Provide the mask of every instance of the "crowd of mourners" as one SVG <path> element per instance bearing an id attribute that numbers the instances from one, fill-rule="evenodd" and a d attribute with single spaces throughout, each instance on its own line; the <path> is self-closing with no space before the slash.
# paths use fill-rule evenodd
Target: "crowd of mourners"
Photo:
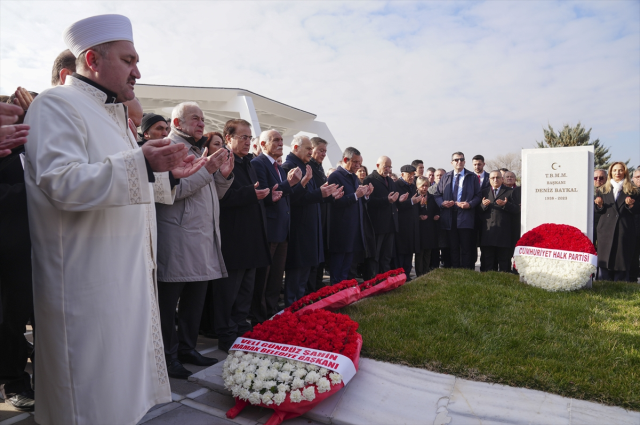
<path id="1" fill-rule="evenodd" d="M 392 269 L 403 268 L 409 281 L 414 264 L 416 277 L 441 267 L 474 269 L 479 258 L 481 271 L 515 272 L 511 255 L 520 236 L 521 190 L 514 171 L 506 169 L 486 170 L 482 154 L 467 158 L 463 152 L 453 152 L 448 169 L 426 166 L 422 159 L 400 166 L 397 175 L 392 167 L 392 152 L 379 158 L 370 173 L 358 148 L 346 147 L 336 168 L 325 169 L 328 142 L 319 137 L 295 136 L 285 157 L 282 134 L 272 129 L 255 134 L 251 124 L 243 119 L 229 119 L 221 131 L 205 132 L 204 113 L 195 101 L 178 104 L 169 118 L 145 112 L 136 98 L 124 102 L 128 129 L 141 149 L 167 137 L 172 145 L 184 145 L 187 154 L 203 161 L 195 172 L 175 172 L 164 181 L 147 160 L 150 182 L 158 186 L 166 183 L 174 202 L 155 202 L 157 303 L 167 375 L 184 379 L 192 374 L 183 364 L 211 365 L 218 361 L 195 350 L 199 333 L 217 339 L 219 349 L 227 352 L 237 338 L 305 295 L 323 287 L 353 278 L 369 279 Z M 32 242 L 27 199 L 30 188 L 25 182 L 25 144 L 29 146 L 29 127 L 23 123 L 37 94 L 20 87 L 12 95 L 2 97 L 0 147 L 0 274 L 2 305 L 0 331 L 0 359 L 1 397 L 19 409 L 32 410 L 34 396 L 25 366 L 35 349 L 23 336 L 28 322 L 37 330 L 34 314 L 32 276 Z M 637 281 L 640 252 L 640 207 L 633 205 L 639 197 L 640 167 L 630 176 L 625 164 L 617 161 L 606 170 L 595 170 L 594 237 L 598 253 L 600 279 Z M 54 62 L 51 86 L 62 86 L 71 78 L 110 96 L 110 90 L 76 71 L 76 56 L 67 49 Z M 33 126 L 42 115 L 28 121 Z M 91 252 L 91 244 L 79 248 Z M 50 184 L 64 186 L 63 180 Z"/>

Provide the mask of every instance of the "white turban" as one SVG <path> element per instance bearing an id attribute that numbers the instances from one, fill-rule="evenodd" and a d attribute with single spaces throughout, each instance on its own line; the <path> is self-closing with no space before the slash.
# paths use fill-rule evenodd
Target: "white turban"
<path id="1" fill-rule="evenodd" d="M 63 34 L 64 42 L 72 53 L 77 57 L 83 52 L 90 48 L 103 43 L 123 40 L 133 42 L 132 26 L 130 21 L 127 17 L 116 14 L 107 14 L 90 17 L 79 21 L 73 24 L 66 29 Z"/>

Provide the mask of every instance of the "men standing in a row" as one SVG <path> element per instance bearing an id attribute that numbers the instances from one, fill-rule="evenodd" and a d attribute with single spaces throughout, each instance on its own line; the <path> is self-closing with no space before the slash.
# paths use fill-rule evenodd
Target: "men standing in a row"
<path id="1" fill-rule="evenodd" d="M 344 188 L 344 196 L 332 204 L 329 228 L 329 247 L 331 254 L 330 266 L 331 272 L 331 283 L 334 284 L 347 279 L 354 253 L 365 251 L 364 216 L 364 202 L 373 190 L 373 185 L 360 185 L 355 173 L 360 167 L 362 163 L 362 158 L 359 151 L 351 146 L 344 150 L 340 166 L 328 178 L 329 184 L 335 184 Z"/>
<path id="2" fill-rule="evenodd" d="M 278 310 L 278 303 L 286 263 L 290 228 L 290 195 L 297 187 L 302 175 L 301 170 L 297 168 L 293 169 L 286 173 L 276 161 L 283 156 L 283 139 L 279 132 L 275 130 L 262 131 L 259 137 L 261 153 L 251 161 L 261 189 L 270 188 L 273 193 L 281 192 L 280 197 L 267 196 L 264 200 L 267 222 L 267 239 L 270 249 L 271 265 L 257 271 L 251 310 L 251 319 L 254 324 L 263 322 L 273 316 Z"/>
<path id="3" fill-rule="evenodd" d="M 445 174 L 438 184 L 435 195 L 436 201 L 441 210 L 440 221 L 442 228 L 446 230 L 451 254 L 451 267 L 474 269 L 476 256 L 473 250 L 475 246 L 474 239 L 475 208 L 481 201 L 480 183 L 475 175 L 464 168 L 465 162 L 464 154 L 456 151 L 452 156 L 452 162 L 453 170 Z"/>
<path id="4" fill-rule="evenodd" d="M 324 261 L 320 262 L 317 267 L 311 267 L 310 276 L 306 290 L 306 294 L 314 292 L 322 287 L 325 267 L 329 260 L 328 241 L 328 235 L 327 233 L 328 223 L 327 219 L 331 201 L 320 203 L 324 258 Z M 327 177 L 322 165 L 327 153 L 327 148 L 328 142 L 320 137 L 314 137 L 310 139 L 312 146 L 312 157 L 309 163 L 312 169 L 315 187 L 319 188 L 327 182 Z"/>
<path id="5" fill-rule="evenodd" d="M 392 165 L 391 158 L 382 155 L 377 161 L 376 168 L 363 182 L 367 185 L 371 184 L 374 189 L 367 204 L 369 215 L 376 233 L 376 252 L 371 261 L 371 272 L 375 275 L 389 271 L 395 246 L 395 238 L 398 231 L 398 218 L 397 203 L 407 200 L 408 194 L 403 195 L 401 200 L 396 188 L 396 184 L 389 176 Z"/>
<path id="6" fill-rule="evenodd" d="M 496 271 L 511 272 L 511 258 L 513 254 L 512 241 L 514 216 L 520 212 L 520 207 L 513 201 L 513 189 L 502 184 L 503 178 L 499 170 L 490 172 L 490 186 L 482 191 L 482 201 L 480 205 L 481 217 L 480 239 L 479 244 L 482 250 L 481 271 Z"/>
<path id="7" fill-rule="evenodd" d="M 205 166 L 196 173 L 179 181 L 175 188 L 176 194 L 173 205 L 156 204 L 158 234 L 158 300 L 166 363 L 169 376 L 185 380 L 192 373 L 182 366 L 186 363 L 202 366 L 209 366 L 216 363 L 217 359 L 205 357 L 195 350 L 208 282 L 227 276 L 221 250 L 219 222 L 219 200 L 232 183 L 233 160 L 226 150 L 220 150 L 209 156 L 205 156 Z M 197 157 L 203 156 L 201 149 L 204 127 L 204 115 L 196 102 L 185 102 L 176 106 L 172 113 L 172 130 L 169 137 L 173 144 L 182 144 Z M 178 309 L 176 332 L 176 305 Z"/>
<path id="8" fill-rule="evenodd" d="M 223 132 L 226 144 L 234 155 L 234 180 L 231 186 L 220 200 L 220 225 L 223 257 L 229 276 L 214 281 L 214 315 L 215 331 L 219 338 L 218 348 L 227 352 L 237 337 L 250 330 L 251 326 L 247 321 L 250 310 L 255 281 L 256 269 L 270 265 L 270 251 L 266 231 L 266 216 L 263 201 L 269 195 L 274 200 L 283 193 L 279 191 L 270 195 L 270 188 L 259 189 L 258 179 L 248 156 L 251 143 L 251 124 L 243 119 L 233 119 L 226 122 Z"/>
<path id="9" fill-rule="evenodd" d="M 416 172 L 416 168 L 411 165 L 405 165 L 401 167 L 401 177 L 395 182 L 398 193 L 407 200 L 398 203 L 398 233 L 396 239 L 396 252 L 397 264 L 404 269 L 407 282 L 411 280 L 409 276 L 412 268 L 413 253 L 420 252 L 419 237 L 419 218 L 420 204 L 422 197 L 418 194 L 414 179 Z"/>
<path id="10" fill-rule="evenodd" d="M 315 282 L 315 275 L 311 277 L 311 271 L 324 261 L 324 253 L 320 205 L 325 202 L 332 202 L 331 195 L 335 194 L 337 200 L 341 197 L 336 192 L 337 186 L 324 183 L 321 187 L 316 186 L 310 162 L 313 149 L 311 141 L 305 136 L 295 136 L 291 146 L 291 151 L 282 167 L 290 173 L 294 170 L 302 170 L 302 179 L 291 197 L 291 222 L 290 243 L 287 255 L 285 279 L 285 308 L 304 296 L 305 290 L 310 281 Z"/>

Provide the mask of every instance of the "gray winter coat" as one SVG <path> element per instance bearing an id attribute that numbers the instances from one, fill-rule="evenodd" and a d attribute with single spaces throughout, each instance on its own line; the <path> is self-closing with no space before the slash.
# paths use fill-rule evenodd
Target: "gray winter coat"
<path id="1" fill-rule="evenodd" d="M 226 179 L 218 172 L 211 176 L 204 166 L 193 175 L 180 180 L 176 188 L 176 196 L 173 205 L 156 204 L 158 242 L 157 255 L 157 280 L 165 282 L 188 282 L 213 280 L 228 276 L 221 250 L 219 222 L 219 199 L 223 197 L 233 181 L 233 173 Z M 189 142 L 184 135 L 172 130 L 168 137 L 175 143 L 185 144 L 189 149 L 189 153 L 201 157 L 201 149 Z"/>

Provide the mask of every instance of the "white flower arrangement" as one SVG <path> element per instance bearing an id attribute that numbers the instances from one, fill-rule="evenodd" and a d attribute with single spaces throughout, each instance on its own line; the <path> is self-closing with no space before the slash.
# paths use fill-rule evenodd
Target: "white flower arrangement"
<path id="1" fill-rule="evenodd" d="M 311 401 L 316 398 L 316 389 L 320 394 L 331 390 L 331 386 L 342 383 L 342 376 L 328 369 L 297 361 L 274 356 L 236 351 L 230 351 L 229 357 L 225 360 L 222 377 L 226 388 L 231 391 L 233 396 L 249 402 L 254 405 L 263 404 L 268 406 L 273 404 L 279 405 L 285 401 L 288 392 L 291 402 L 298 403 L 304 400 Z"/>
<path id="2" fill-rule="evenodd" d="M 520 255 L 515 257 L 516 267 L 521 277 L 527 284 L 553 292 L 560 291 L 570 291 L 579 289 L 586 285 L 590 279 L 592 274 L 596 272 L 596 267 L 589 263 L 574 261 L 570 261 L 534 256 Z"/>

